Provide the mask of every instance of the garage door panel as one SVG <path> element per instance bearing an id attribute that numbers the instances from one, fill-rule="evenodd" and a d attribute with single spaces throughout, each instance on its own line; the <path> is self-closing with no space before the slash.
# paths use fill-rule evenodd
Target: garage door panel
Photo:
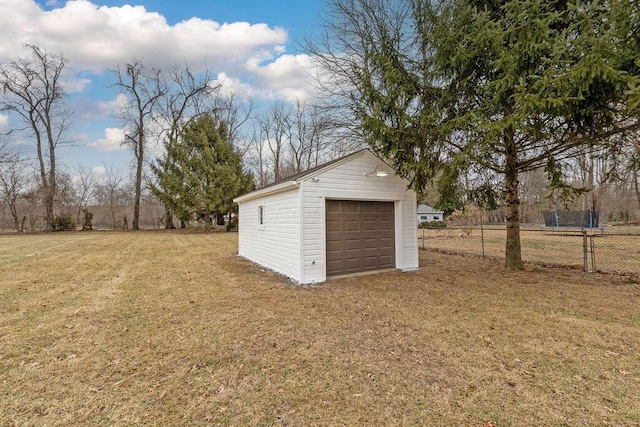
<path id="1" fill-rule="evenodd" d="M 362 261 L 359 257 L 357 258 L 347 259 L 346 262 L 346 273 L 342 273 L 342 274 L 346 274 L 360 271 L 361 269 L 361 265 Z"/>
<path id="2" fill-rule="evenodd" d="M 350 232 L 359 232 L 360 230 L 360 222 L 356 220 L 347 220 L 346 223 L 345 231 Z"/>
<path id="3" fill-rule="evenodd" d="M 392 203 L 383 203 L 385 204 L 378 205 L 378 212 L 382 213 L 393 214 L 394 212 L 394 204 Z"/>
<path id="4" fill-rule="evenodd" d="M 331 252 L 333 253 L 337 252 L 341 252 L 342 248 L 340 241 L 332 241 L 328 239 L 327 240 L 327 252 Z"/>
<path id="5" fill-rule="evenodd" d="M 354 202 L 344 201 L 343 205 L 342 206 L 342 212 L 347 213 L 355 213 L 359 212 L 359 207 L 357 203 L 358 202 Z"/>
<path id="6" fill-rule="evenodd" d="M 344 269 L 342 260 L 339 260 L 335 261 L 329 261 L 327 264 L 327 270 L 330 271 L 340 271 Z"/>
<path id="7" fill-rule="evenodd" d="M 393 247 L 394 246 L 394 242 L 393 239 L 389 238 L 380 238 L 379 240 L 380 248 L 383 249 L 389 249 Z"/>
<path id="8" fill-rule="evenodd" d="M 367 238 L 363 239 L 363 248 L 364 250 L 371 249 L 378 249 L 378 239 L 374 238 Z"/>
<path id="9" fill-rule="evenodd" d="M 336 213 L 340 214 L 341 210 L 341 206 L 336 204 L 331 204 L 327 203 L 326 206 L 326 211 L 327 215 L 332 213 Z"/>
<path id="10" fill-rule="evenodd" d="M 389 255 L 382 255 L 384 256 L 380 256 L 380 264 L 383 266 L 387 266 L 384 268 L 392 268 L 394 265 L 394 257 Z"/>
<path id="11" fill-rule="evenodd" d="M 327 227 L 327 232 L 342 232 L 342 223 L 340 219 L 334 220 L 330 220 L 328 219 L 326 223 Z"/>
<path id="12" fill-rule="evenodd" d="M 365 268 L 369 268 L 376 267 L 379 263 L 379 256 L 375 255 L 367 257 L 363 257 L 363 263 L 365 267 Z"/>
<path id="13" fill-rule="evenodd" d="M 352 240 L 347 240 L 345 243 L 346 250 L 349 251 L 360 251 L 361 247 L 361 243 L 360 239 L 350 239 Z"/>
<path id="14" fill-rule="evenodd" d="M 362 230 L 365 231 L 373 231 L 373 232 L 377 231 L 378 227 L 376 226 L 378 225 L 376 220 L 374 219 L 367 219 L 369 220 L 364 220 L 362 223 Z"/>
<path id="15" fill-rule="evenodd" d="M 385 231 L 389 232 L 392 231 L 393 227 L 393 222 L 388 220 L 380 220 L 378 223 L 379 230 L 381 231 Z"/>
<path id="16" fill-rule="evenodd" d="M 327 276 L 353 273 L 395 267 L 394 231 L 394 204 L 390 202 L 341 201 L 327 200 L 326 204 L 327 238 Z"/>

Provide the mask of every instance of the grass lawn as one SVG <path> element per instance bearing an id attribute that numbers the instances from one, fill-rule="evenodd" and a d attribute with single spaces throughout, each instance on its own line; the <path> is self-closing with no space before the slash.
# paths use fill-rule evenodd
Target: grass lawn
<path id="1" fill-rule="evenodd" d="M 169 232 L 80 233 L 0 236 L 0 425 L 359 425 L 469 425 L 473 426 L 534 425 L 640 425 L 640 285 L 629 278 L 534 267 L 522 272 L 505 272 L 500 262 L 420 251 L 422 270 L 412 273 L 388 273 L 337 280 L 317 287 L 298 287 L 235 256 L 237 235 Z"/>

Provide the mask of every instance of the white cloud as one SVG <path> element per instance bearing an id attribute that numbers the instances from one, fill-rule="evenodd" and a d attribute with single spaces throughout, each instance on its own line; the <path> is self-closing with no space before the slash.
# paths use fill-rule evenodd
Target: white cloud
<path id="1" fill-rule="evenodd" d="M 215 68 L 246 69 L 246 63 L 258 63 L 273 58 L 283 52 L 288 36 L 287 31 L 281 28 L 273 28 L 263 23 L 253 24 L 245 22 L 226 23 L 222 24 L 209 19 L 193 18 L 170 26 L 163 16 L 155 12 L 148 11 L 142 6 L 125 5 L 121 7 L 98 6 L 87 0 L 69 0 L 63 6 L 47 11 L 43 10 L 32 0 L 3 0 L 0 4 L 0 38 L 4 41 L 0 47 L 0 60 L 11 58 L 24 53 L 23 44 L 30 43 L 40 45 L 53 52 L 64 52 L 75 68 L 100 72 L 113 68 L 117 63 L 139 58 L 161 65 L 176 63 L 193 62 L 195 66 L 204 62 Z"/>
<path id="2" fill-rule="evenodd" d="M 148 10 L 143 6 L 124 5 L 120 7 L 99 6 L 87 0 L 52 1 L 47 4 L 54 9 L 44 10 L 33 0 L 0 0 L 0 62 L 29 53 L 24 48 L 24 43 L 37 44 L 52 53 L 63 53 L 69 61 L 70 68 L 75 72 L 93 72 L 92 79 L 96 80 L 121 63 L 138 58 L 153 66 L 188 63 L 195 68 L 205 65 L 218 75 L 218 81 L 227 92 L 232 91 L 242 97 L 306 101 L 310 96 L 311 88 L 309 72 L 312 68 L 311 59 L 305 55 L 292 55 L 284 53 L 289 36 L 285 29 L 261 23 L 236 22 L 220 23 L 211 19 L 191 18 L 171 26 L 161 14 Z M 114 100 L 85 106 L 77 111 L 87 120 L 112 115 L 122 105 L 123 99 L 121 95 Z M 83 92 L 90 82 L 88 78 L 67 76 L 65 86 L 69 92 Z"/>
<path id="3" fill-rule="evenodd" d="M 92 173 L 96 175 L 101 176 L 106 174 L 106 168 L 104 165 L 100 165 L 92 168 Z"/>
<path id="4" fill-rule="evenodd" d="M 99 102 L 98 105 L 98 109 L 102 116 L 107 116 L 116 114 L 120 112 L 126 106 L 128 102 L 127 97 L 123 94 L 119 92 L 113 100 L 109 101 Z"/>
<path id="5" fill-rule="evenodd" d="M 74 108 L 77 113 L 79 118 L 83 120 L 89 120 L 111 118 L 117 115 L 127 104 L 127 99 L 124 94 L 120 93 L 114 99 L 103 101 L 98 101 L 86 99 L 77 99 L 74 105 Z"/>
<path id="6" fill-rule="evenodd" d="M 62 81 L 62 85 L 64 89 L 67 93 L 82 93 L 87 86 L 91 84 L 91 80 L 86 78 L 79 78 L 67 77 Z"/>
<path id="7" fill-rule="evenodd" d="M 100 151 L 109 152 L 123 150 L 127 149 L 123 144 L 125 134 L 124 129 L 118 128 L 106 128 L 104 131 L 104 138 L 93 141 L 88 143 L 87 146 L 96 149 Z"/>
<path id="8" fill-rule="evenodd" d="M 218 78 L 212 81 L 210 85 L 215 86 L 220 85 L 221 93 L 224 97 L 233 94 L 234 94 L 240 97 L 247 98 L 251 97 L 255 95 L 254 91 L 250 85 L 242 82 L 237 78 L 230 77 L 225 73 L 223 72 L 218 74 Z"/>
<path id="9" fill-rule="evenodd" d="M 302 102 L 306 101 L 310 97 L 313 88 L 311 82 L 311 76 L 313 65 L 311 58 L 307 55 L 282 55 L 272 62 L 256 70 L 253 85 L 259 90 L 263 91 L 267 97 L 285 99 L 291 102 L 298 100 Z"/>
<path id="10" fill-rule="evenodd" d="M 7 127 L 9 122 L 9 118 L 7 115 L 1 114 L 0 115 L 0 130 L 5 130 Z"/>

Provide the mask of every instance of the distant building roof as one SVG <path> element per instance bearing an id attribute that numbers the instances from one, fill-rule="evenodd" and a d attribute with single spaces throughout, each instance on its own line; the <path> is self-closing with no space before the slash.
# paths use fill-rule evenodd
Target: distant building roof
<path id="1" fill-rule="evenodd" d="M 445 212 L 438 210 L 437 210 L 430 206 L 422 204 L 419 204 L 417 210 L 417 214 L 442 214 Z"/>

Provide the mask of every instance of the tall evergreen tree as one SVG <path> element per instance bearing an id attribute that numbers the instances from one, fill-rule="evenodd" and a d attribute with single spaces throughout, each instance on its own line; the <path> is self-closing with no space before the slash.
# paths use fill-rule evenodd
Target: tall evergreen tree
<path id="1" fill-rule="evenodd" d="M 518 174 L 545 167 L 553 185 L 562 185 L 562 162 L 585 150 L 604 149 L 612 135 L 639 129 L 637 114 L 632 111 L 639 81 L 637 37 L 627 33 L 637 23 L 637 16 L 629 13 L 637 8 L 631 0 L 588 1 L 573 3 L 563 0 L 445 0 L 438 2 L 427 0 L 330 0 L 331 14 L 324 43 L 314 50 L 322 64 L 336 76 L 335 89 L 360 121 L 365 135 L 372 148 L 393 162 L 397 169 L 411 180 L 417 191 L 439 174 L 441 188 L 450 192 L 459 189 L 451 184 L 470 169 L 478 179 L 475 193 L 487 199 L 494 198 L 492 187 L 499 181 L 507 215 L 506 268 L 522 269 L 518 188 Z"/>
<path id="2" fill-rule="evenodd" d="M 165 143 L 167 151 L 164 157 L 151 166 L 158 182 L 152 186 L 152 192 L 182 221 L 190 220 L 195 215 L 203 214 L 207 228 L 210 224 L 210 217 L 215 213 L 230 213 L 233 209 L 233 198 L 253 189 L 254 187 L 253 179 L 243 171 L 241 156 L 228 140 L 228 132 L 225 123 L 217 123 L 210 115 L 204 115 L 191 123 L 184 129 L 179 140 Z"/>

